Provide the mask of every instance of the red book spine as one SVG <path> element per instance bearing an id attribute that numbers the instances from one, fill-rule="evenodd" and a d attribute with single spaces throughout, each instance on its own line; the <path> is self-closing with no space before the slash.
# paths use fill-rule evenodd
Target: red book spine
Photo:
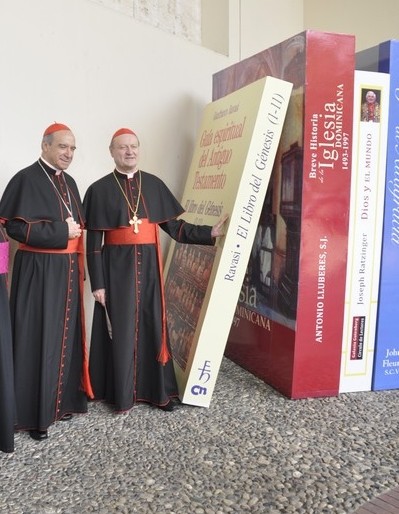
<path id="1" fill-rule="evenodd" d="M 304 110 L 304 148 L 302 209 L 295 359 L 292 396 L 297 397 L 338 394 L 339 383 L 346 272 L 347 240 L 349 217 L 353 108 L 354 40 L 350 37 L 328 35 L 325 40 L 310 32 L 306 48 L 306 78 Z"/>
<path id="2" fill-rule="evenodd" d="M 261 378 L 287 396 L 294 398 L 338 395 L 345 289 L 345 280 L 349 213 L 355 43 L 355 36 L 312 31 L 306 31 L 214 75 L 213 94 L 215 99 L 267 74 L 293 82 L 294 86 L 273 174 L 259 224 L 259 240 L 252 252 L 225 353 L 228 357 Z"/>

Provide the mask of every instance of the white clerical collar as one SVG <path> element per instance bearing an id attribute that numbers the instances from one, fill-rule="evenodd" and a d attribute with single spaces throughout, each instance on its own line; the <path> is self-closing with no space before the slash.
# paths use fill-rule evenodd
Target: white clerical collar
<path id="1" fill-rule="evenodd" d="M 43 162 L 49 167 L 54 170 L 56 175 L 60 175 L 62 171 L 63 170 L 60 170 L 56 168 L 45 160 L 43 157 L 40 157 Z"/>
<path id="2" fill-rule="evenodd" d="M 134 171 L 129 173 L 124 172 L 120 171 L 117 167 L 115 168 L 117 172 L 125 176 L 129 179 L 133 178 L 133 177 L 137 170 Z"/>

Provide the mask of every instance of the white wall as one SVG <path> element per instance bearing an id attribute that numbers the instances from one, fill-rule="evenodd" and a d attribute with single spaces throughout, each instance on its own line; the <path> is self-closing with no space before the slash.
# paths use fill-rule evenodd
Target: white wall
<path id="1" fill-rule="evenodd" d="M 241 0 L 240 51 L 240 59 L 243 59 L 281 42 L 302 31 L 304 27 L 304 19 L 303 0 L 279 0 L 278 2 L 274 0 Z"/>
<path id="2" fill-rule="evenodd" d="M 70 171 L 75 177 L 83 194 L 91 181 L 111 170 L 112 164 L 107 151 L 110 135 L 118 128 L 126 125 L 135 129 L 141 137 L 143 152 L 143 167 L 164 177 L 178 194 L 181 190 L 181 181 L 189 164 L 191 151 L 203 105 L 211 99 L 211 73 L 227 65 L 227 58 L 180 39 L 87 0 L 45 0 L 14 2 L 0 0 L 0 57 L 2 76 L 0 83 L 1 116 L 0 121 L 0 191 L 15 171 L 33 161 L 39 155 L 41 135 L 45 127 L 55 120 L 69 125 L 75 133 L 78 148 Z"/>
<path id="3" fill-rule="evenodd" d="M 399 4 L 397 0 L 303 0 L 305 28 L 326 31 L 346 33 L 355 35 L 357 51 L 376 45 L 381 42 L 390 39 L 399 39 Z"/>

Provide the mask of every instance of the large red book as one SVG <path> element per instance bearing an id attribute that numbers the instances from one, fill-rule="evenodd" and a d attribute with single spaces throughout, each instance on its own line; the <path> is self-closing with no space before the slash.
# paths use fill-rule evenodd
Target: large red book
<path id="1" fill-rule="evenodd" d="M 338 394 L 339 384 L 345 289 L 350 194 L 355 37 L 351 35 L 328 33 L 308 30 L 217 73 L 213 76 L 213 100 L 217 99 L 267 74 L 293 82 L 293 92 L 276 160 L 227 345 L 225 355 L 290 398 L 333 396 Z"/>

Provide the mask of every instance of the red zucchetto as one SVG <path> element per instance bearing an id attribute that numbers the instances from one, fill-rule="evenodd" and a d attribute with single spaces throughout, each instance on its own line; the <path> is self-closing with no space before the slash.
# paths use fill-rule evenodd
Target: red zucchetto
<path id="1" fill-rule="evenodd" d="M 58 131 L 66 130 L 70 131 L 70 128 L 67 126 L 63 124 L 59 123 L 54 123 L 48 127 L 45 131 L 43 135 L 43 137 L 51 134 Z"/>
<path id="2" fill-rule="evenodd" d="M 128 128 L 121 128 L 115 132 L 112 137 L 111 141 L 115 138 L 119 136 L 124 134 L 128 134 L 133 135 L 137 137 L 136 133 L 132 130 Z"/>

